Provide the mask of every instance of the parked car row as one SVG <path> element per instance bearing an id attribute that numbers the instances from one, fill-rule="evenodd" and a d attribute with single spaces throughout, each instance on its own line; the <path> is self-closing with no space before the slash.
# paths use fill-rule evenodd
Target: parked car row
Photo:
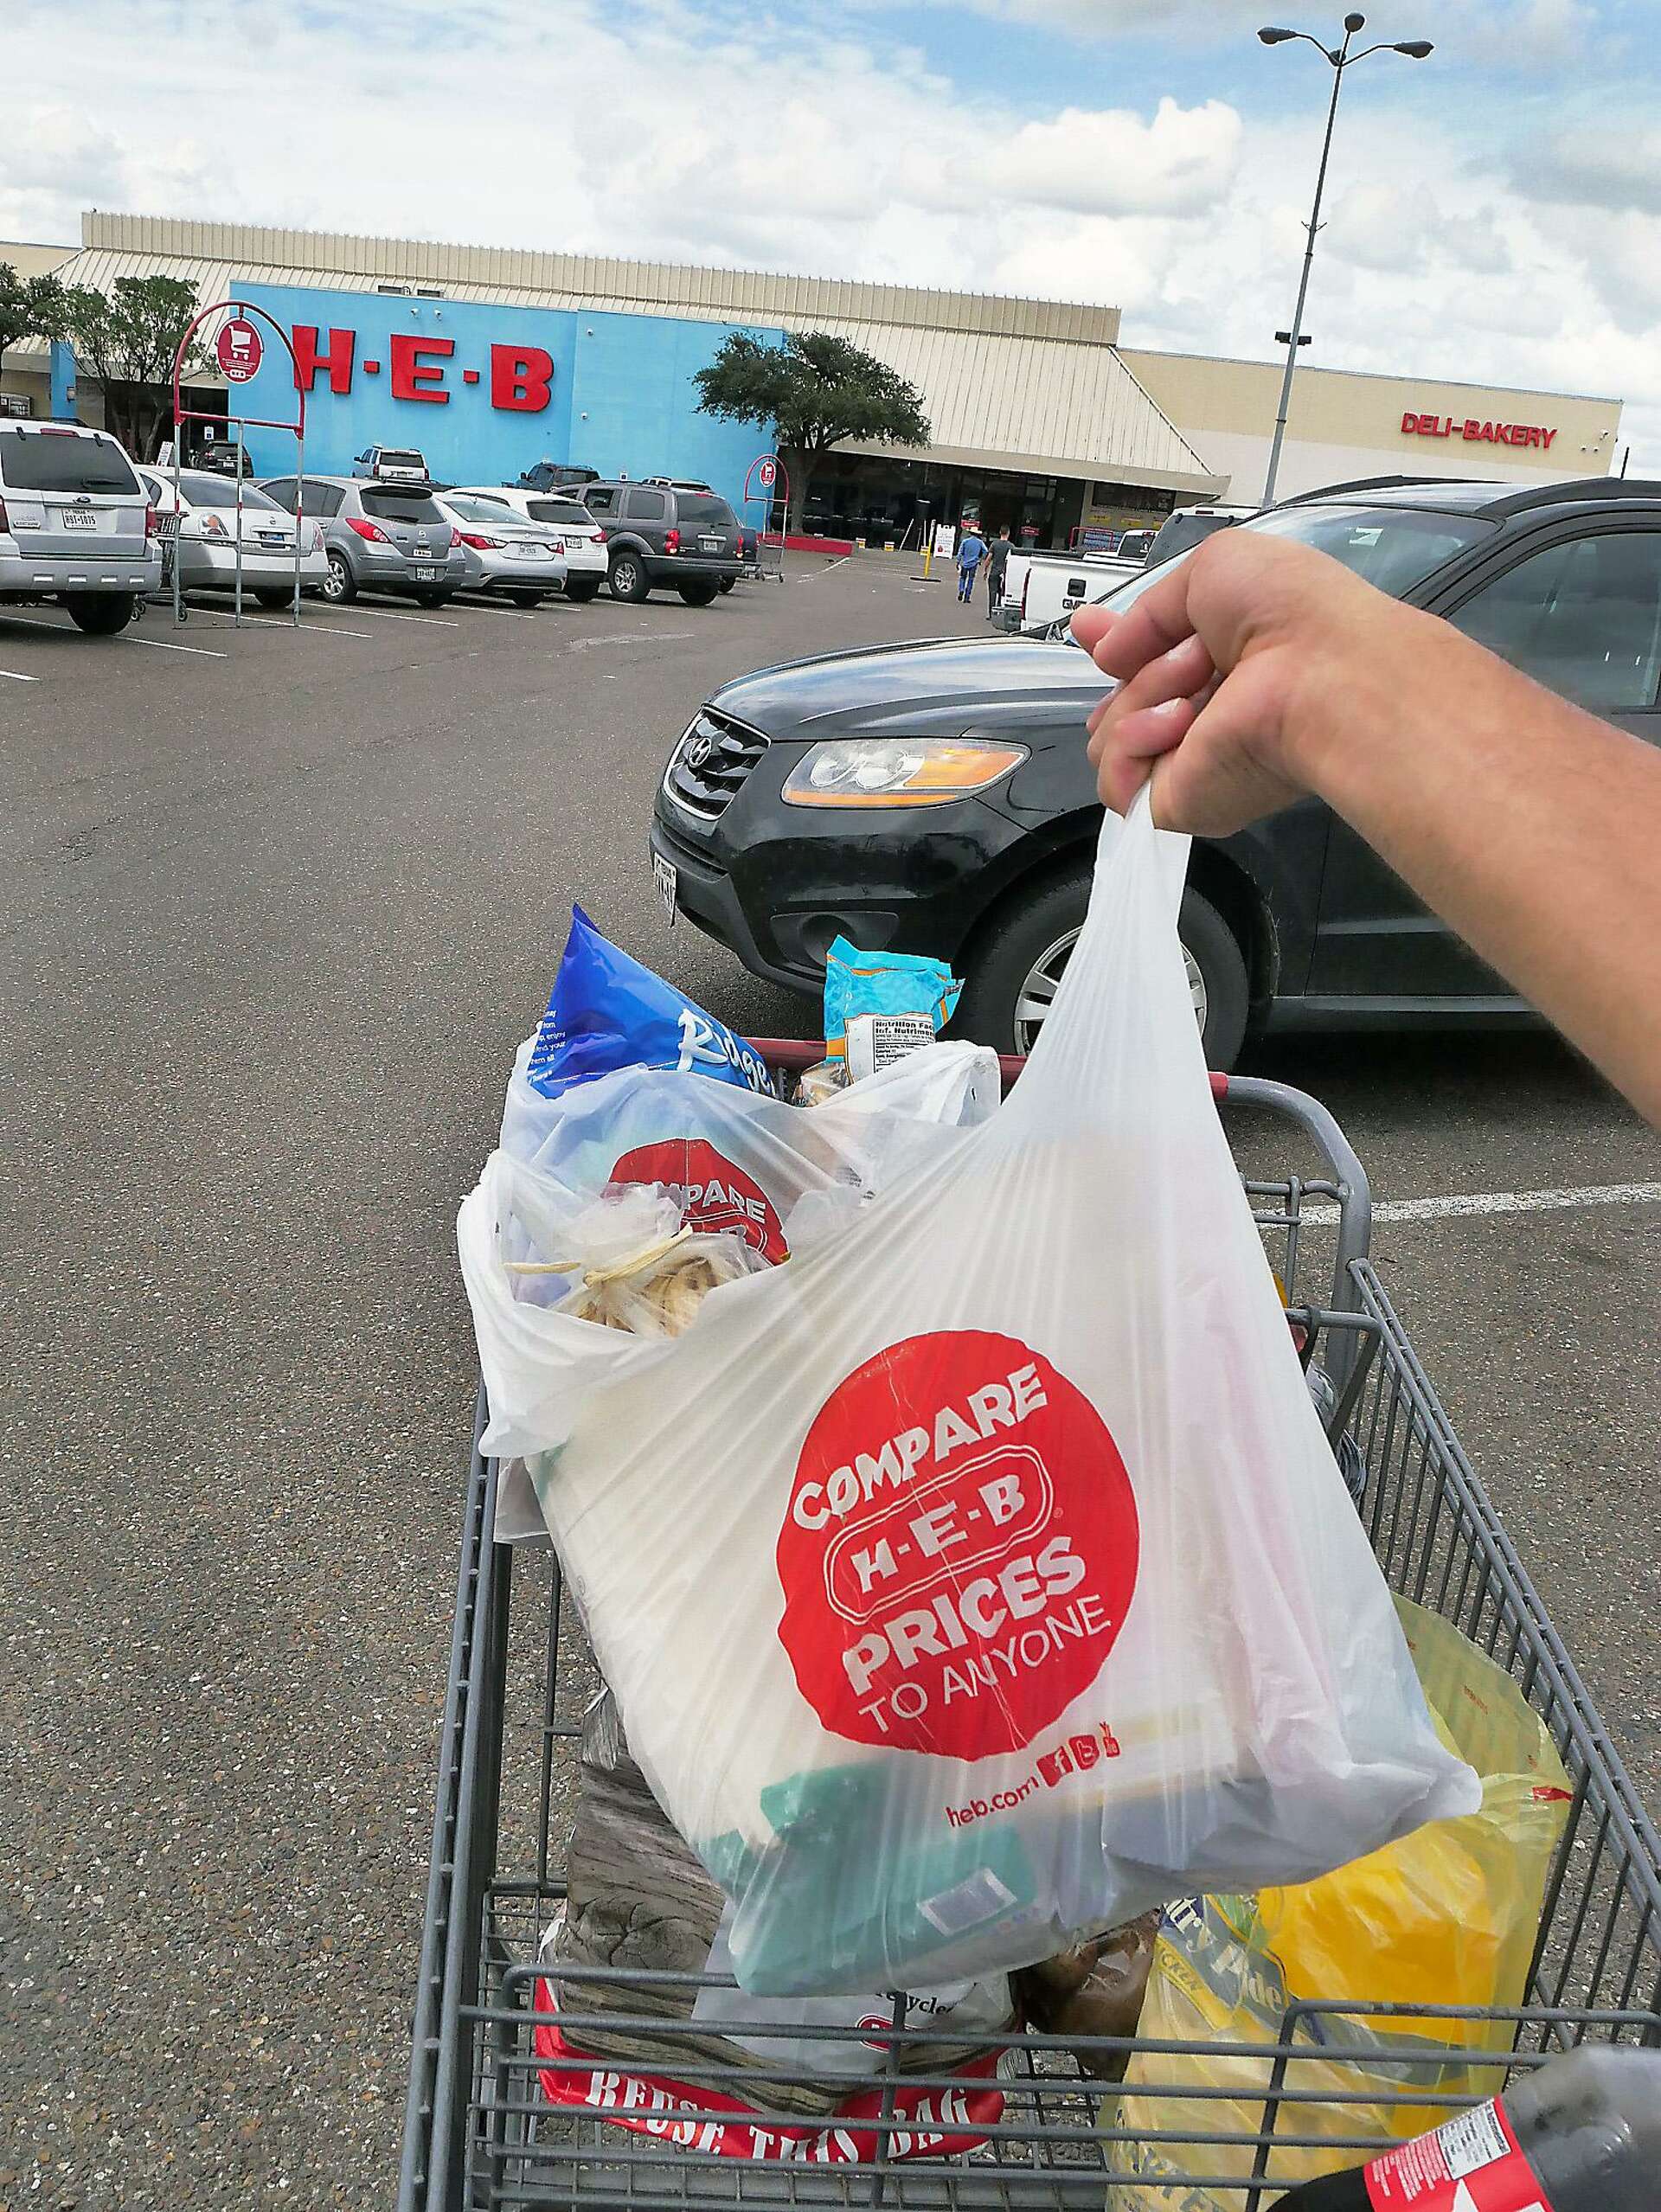
<path id="1" fill-rule="evenodd" d="M 955 1029 L 1005 1050 L 1028 1051 L 1044 1022 L 1084 919 L 1101 814 L 1080 728 L 1109 687 L 1059 617 L 1016 638 L 948 638 L 822 657 L 741 677 L 713 693 L 670 751 L 649 835 L 655 875 L 670 907 L 727 946 L 757 975 L 817 996 L 830 939 L 946 959 L 965 981 Z M 1437 614 L 1555 690 L 1651 742 L 1661 743 L 1661 482 L 1598 478 L 1541 485 L 1397 478 L 1337 486 L 1286 502 L 1238 525 L 1316 547 L 1394 596 Z M 1272 1031 L 1528 1022 L 1530 1009 L 1330 809 L 1307 798 L 1232 837 L 1194 839 L 1178 927 L 1209 1065 L 1227 1070 L 1249 1035 Z M 1163 562 L 1108 590 L 1106 602 L 1123 611 L 1155 581 Z"/>
<path id="2" fill-rule="evenodd" d="M 299 590 L 340 606 L 366 592 L 397 594 L 437 607 L 460 592 L 498 594 L 527 609 L 556 593 L 581 604 L 606 587 L 619 600 L 641 601 L 655 588 L 674 589 L 689 606 L 709 606 L 756 563 L 755 534 L 742 531 L 731 506 L 704 483 L 680 479 L 606 480 L 548 463 L 530 472 L 577 478 L 548 490 L 535 483 L 442 487 L 426 478 L 423 458 L 412 449 L 369 448 L 352 475 L 285 475 L 254 482 L 208 467 L 135 466 L 112 435 L 77 424 L 0 424 L 0 603 L 60 599 L 81 629 L 107 634 L 124 627 L 140 604 L 177 580 L 185 593 L 232 591 L 237 577 L 255 603 L 275 607 L 292 599 L 298 561 Z"/>

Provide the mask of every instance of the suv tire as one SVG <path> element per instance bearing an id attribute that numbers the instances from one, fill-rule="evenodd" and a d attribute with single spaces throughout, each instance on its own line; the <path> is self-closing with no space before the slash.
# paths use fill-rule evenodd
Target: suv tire
<path id="1" fill-rule="evenodd" d="M 350 606 L 358 596 L 358 587 L 349 561 L 344 554 L 337 549 L 330 549 L 327 555 L 327 573 L 319 587 L 325 603 L 334 606 Z"/>
<path id="2" fill-rule="evenodd" d="M 684 582 L 677 587 L 683 602 L 689 606 L 697 607 L 708 606 L 715 602 L 720 586 L 715 580 Z"/>
<path id="3" fill-rule="evenodd" d="M 631 549 L 623 548 L 611 555 L 609 573 L 609 590 L 615 599 L 638 604 L 646 599 L 650 588 L 650 580 L 642 556 Z"/>
<path id="4" fill-rule="evenodd" d="M 565 588 L 565 597 L 573 603 L 586 604 L 593 600 L 598 594 L 601 580 L 596 577 L 584 577 L 568 583 Z"/>
<path id="5" fill-rule="evenodd" d="M 290 590 L 267 589 L 257 589 L 253 594 L 256 601 L 261 607 L 278 610 L 292 609 L 293 594 Z"/>
<path id="6" fill-rule="evenodd" d="M 98 593 L 76 592 L 65 594 L 63 602 L 74 623 L 86 634 L 99 636 L 115 635 L 125 629 L 133 619 L 138 604 L 136 595 L 129 593 Z"/>
<path id="7" fill-rule="evenodd" d="M 508 592 L 505 595 L 515 607 L 525 610 L 534 610 L 541 605 L 545 595 L 540 591 L 533 589 L 515 589 Z"/>
<path id="8" fill-rule="evenodd" d="M 449 590 L 420 590 L 414 594 L 418 605 L 428 609 L 438 609 L 447 604 L 452 594 Z"/>
<path id="9" fill-rule="evenodd" d="M 1023 1005 L 1046 1004 L 1083 923 L 1092 878 L 1091 865 L 1081 862 L 1007 910 L 972 952 L 964 991 L 951 1025 L 955 1032 L 1006 1052 L 1028 1050 L 1043 1016 L 1022 1013 Z M 1202 1037 L 1209 1068 L 1223 1073 L 1232 1069 L 1244 1041 L 1250 1003 L 1246 959 L 1231 928 L 1209 901 L 1190 888 L 1184 890 L 1177 926 L 1199 1016 L 1202 1002 Z"/>

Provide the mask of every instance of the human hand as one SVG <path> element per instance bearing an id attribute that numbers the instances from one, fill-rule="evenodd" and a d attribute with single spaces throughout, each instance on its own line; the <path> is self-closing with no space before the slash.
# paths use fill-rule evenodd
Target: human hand
<path id="1" fill-rule="evenodd" d="M 1073 617 L 1073 634 L 1104 672 L 1121 681 L 1089 718 L 1089 752 L 1104 804 L 1122 814 L 1151 773 L 1153 816 L 1163 828 L 1222 837 L 1318 787 L 1322 745 L 1339 707 L 1389 678 L 1398 626 L 1424 620 L 1363 582 L 1328 556 L 1264 532 L 1227 529 L 1209 538 L 1119 616 L 1104 607 L 1082 607 Z"/>

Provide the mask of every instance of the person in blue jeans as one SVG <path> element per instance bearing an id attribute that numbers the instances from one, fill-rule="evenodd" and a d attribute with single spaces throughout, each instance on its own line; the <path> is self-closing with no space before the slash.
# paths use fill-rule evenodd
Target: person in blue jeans
<path id="1" fill-rule="evenodd" d="M 979 563 L 987 552 L 986 542 L 979 534 L 978 523 L 965 519 L 959 542 L 958 554 L 959 584 L 958 597 L 960 603 L 971 603 Z"/>

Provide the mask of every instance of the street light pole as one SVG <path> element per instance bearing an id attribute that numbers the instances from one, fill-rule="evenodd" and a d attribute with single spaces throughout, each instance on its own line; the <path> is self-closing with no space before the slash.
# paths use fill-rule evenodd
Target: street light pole
<path id="1" fill-rule="evenodd" d="M 1313 45 L 1333 70 L 1333 81 L 1294 313 L 1287 337 L 1286 358 L 1263 496 L 1264 506 L 1273 503 L 1289 411 L 1320 214 L 1344 70 L 1374 52 L 1392 51 L 1415 59 L 1423 59 L 1433 50 L 1429 42 L 1380 42 L 1351 54 L 1350 39 L 1365 27 L 1364 15 L 1353 11 L 1344 17 L 1344 37 L 1339 48 L 1328 49 L 1308 33 L 1267 26 L 1258 32 L 1260 41 L 1268 46 L 1299 40 Z"/>

